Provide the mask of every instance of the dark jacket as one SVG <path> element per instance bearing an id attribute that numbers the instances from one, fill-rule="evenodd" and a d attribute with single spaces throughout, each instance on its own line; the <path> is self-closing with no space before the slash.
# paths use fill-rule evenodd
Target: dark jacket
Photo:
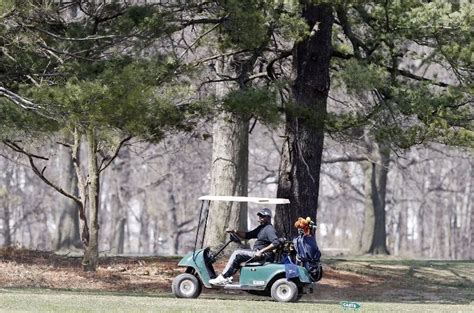
<path id="1" fill-rule="evenodd" d="M 268 224 L 260 225 L 254 229 L 250 231 L 245 233 L 245 239 L 252 239 L 256 238 L 253 249 L 256 250 L 260 250 L 266 247 L 270 244 L 272 244 L 276 247 L 279 246 L 279 241 L 274 226 L 270 223 Z"/>

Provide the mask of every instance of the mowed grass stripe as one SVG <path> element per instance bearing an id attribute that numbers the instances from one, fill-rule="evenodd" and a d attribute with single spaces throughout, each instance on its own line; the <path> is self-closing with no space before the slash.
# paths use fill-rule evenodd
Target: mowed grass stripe
<path id="1" fill-rule="evenodd" d="M 353 310 L 344 311 L 339 303 L 314 302 L 286 303 L 278 303 L 271 301 L 260 301 L 250 300 L 242 296 L 225 295 L 226 300 L 221 298 L 215 299 L 204 298 L 189 300 L 178 299 L 171 297 L 132 296 L 112 294 L 99 294 L 46 290 L 15 290 L 1 289 L 0 294 L 0 311 L 5 312 L 21 311 L 26 312 L 213 312 L 217 313 L 234 312 L 348 312 Z M 474 304 L 466 305 L 461 305 L 426 303 L 401 303 L 389 302 L 385 303 L 365 302 L 360 302 L 361 307 L 357 312 L 474 312 Z"/>

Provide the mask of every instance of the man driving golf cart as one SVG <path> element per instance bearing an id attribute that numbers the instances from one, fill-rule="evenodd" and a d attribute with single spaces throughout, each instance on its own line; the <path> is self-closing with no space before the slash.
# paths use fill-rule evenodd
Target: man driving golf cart
<path id="1" fill-rule="evenodd" d="M 267 261 L 272 262 L 274 261 L 274 255 L 273 250 L 279 246 L 280 242 L 274 227 L 271 223 L 272 212 L 269 208 L 264 208 L 257 213 L 259 220 L 259 226 L 252 230 L 247 232 L 239 230 L 227 230 L 227 232 L 235 234 L 242 239 L 256 239 L 253 249 L 238 249 L 234 251 L 222 273 L 214 279 L 210 279 L 209 283 L 216 286 L 225 285 L 232 282 L 232 276 L 240 269 L 243 262 L 254 261 L 258 261 L 263 262 Z"/>
<path id="2" fill-rule="evenodd" d="M 288 205 L 291 201 L 281 198 L 271 198 L 228 196 L 219 196 L 207 195 L 199 198 L 201 203 L 193 250 L 189 252 L 179 261 L 178 266 L 185 268 L 185 272 L 178 275 L 174 278 L 171 286 L 173 294 L 179 298 L 196 298 L 200 295 L 203 288 L 211 289 L 240 290 L 248 292 L 254 295 L 265 296 L 270 296 L 275 300 L 281 302 L 290 302 L 297 301 L 303 294 L 313 292 L 313 286 L 316 281 L 311 274 L 312 267 L 306 268 L 303 263 L 298 261 L 291 243 L 285 239 L 278 252 L 282 255 L 272 262 L 265 262 L 261 255 L 272 257 L 272 251 L 277 237 L 271 224 L 271 211 L 267 209 L 259 211 L 259 218 L 262 224 L 254 230 L 247 233 L 241 231 L 229 232 L 229 240 L 217 251 L 211 251 L 210 247 L 203 247 L 205 237 L 210 205 L 211 201 L 226 202 L 245 202 L 260 205 Z M 249 257 L 244 256 L 247 262 L 237 262 L 237 256 L 241 250 L 237 250 L 223 273 L 227 276 L 221 275 L 224 282 L 220 285 L 210 284 L 217 277 L 213 265 L 222 251 L 232 242 L 240 244 L 241 238 L 256 238 L 257 241 L 254 246 L 257 250 L 247 250 L 254 254 Z M 229 273 L 235 273 L 240 267 L 240 273 L 238 281 L 230 284 Z M 260 262 L 248 262 L 259 255 Z M 273 230 L 273 235 L 265 235 L 266 229 Z M 306 259 L 306 253 L 301 255 Z M 306 251 L 302 245 L 302 252 Z"/>

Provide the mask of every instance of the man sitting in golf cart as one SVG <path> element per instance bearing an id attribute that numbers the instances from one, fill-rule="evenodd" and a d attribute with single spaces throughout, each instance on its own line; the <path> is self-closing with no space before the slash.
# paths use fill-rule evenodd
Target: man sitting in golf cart
<path id="1" fill-rule="evenodd" d="M 274 258 L 273 250 L 278 247 L 280 243 L 274 227 L 271 223 L 272 212 L 269 208 L 264 208 L 257 213 L 259 220 L 259 226 L 252 230 L 247 232 L 238 230 L 229 230 L 227 231 L 235 234 L 242 239 L 257 239 L 252 250 L 248 249 L 239 249 L 234 251 L 222 273 L 214 279 L 210 279 L 209 283 L 213 285 L 225 285 L 232 282 L 232 277 L 240 268 L 242 262 L 253 261 L 268 261 L 272 262 Z"/>

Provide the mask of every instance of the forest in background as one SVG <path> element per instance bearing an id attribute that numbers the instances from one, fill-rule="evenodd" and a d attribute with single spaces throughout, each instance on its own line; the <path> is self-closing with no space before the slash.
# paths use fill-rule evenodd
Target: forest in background
<path id="1" fill-rule="evenodd" d="M 211 141 L 198 140 L 190 136 L 176 135 L 157 145 L 133 143 L 122 152 L 104 177 L 100 219 L 103 233 L 99 250 L 106 254 L 181 255 L 192 249 L 199 211 L 198 197 L 208 193 L 210 178 Z M 466 150 L 446 149 L 439 145 L 414 148 L 394 158 L 389 179 L 387 215 L 388 248 L 392 255 L 413 258 L 448 259 L 470 259 L 469 237 L 471 231 L 472 201 L 473 159 Z M 0 161 L 3 169 L 2 182 L 7 188 L 1 198 L 4 208 L 0 237 L 4 246 L 11 245 L 33 249 L 56 250 L 61 231 L 68 232 L 67 225 L 60 225 L 67 200 L 42 184 L 27 165 L 17 156 L 4 149 Z M 362 167 L 356 162 L 331 162 L 329 156 L 343 158 L 356 147 L 327 140 L 331 151 L 325 152 L 329 162 L 323 164 L 318 239 L 318 245 L 329 255 L 341 255 L 360 254 L 361 236 L 364 220 L 364 193 Z M 277 130 L 257 125 L 250 137 L 249 196 L 274 197 L 277 186 L 280 138 Z M 58 179 L 61 175 L 61 154 L 52 155 L 56 166 L 54 174 Z"/>
<path id="2" fill-rule="evenodd" d="M 272 197 L 285 192 L 284 160 L 302 159 L 298 166 L 311 167 L 312 174 L 322 175 L 315 181 L 312 175 L 291 178 L 310 186 L 311 193 L 291 189 L 290 198 L 299 193 L 309 199 L 296 204 L 295 214 L 315 215 L 317 202 L 318 244 L 330 254 L 360 254 L 371 250 L 372 237 L 382 238 L 375 251 L 405 257 L 462 259 L 473 258 L 472 250 L 474 214 L 472 207 L 473 162 L 472 153 L 472 59 L 469 40 L 472 5 L 463 0 L 452 6 L 437 0 L 431 4 L 413 0 L 402 7 L 398 2 L 375 1 L 362 6 L 356 1 L 276 3 L 269 1 L 168 2 L 138 2 L 138 7 L 90 1 L 30 1 L 31 7 L 9 9 L 7 1 L 2 9 L 3 73 L 1 86 L 2 130 L 0 203 L 2 207 L 0 241 L 4 246 L 14 245 L 35 249 L 79 249 L 90 240 L 87 231 L 98 231 L 100 223 L 99 252 L 114 254 L 182 254 L 190 249 L 197 222 L 198 196 L 219 191 L 218 173 L 214 173 L 216 146 L 231 147 L 230 154 L 238 158 L 235 184 L 242 194 Z M 312 60 L 311 48 L 327 46 L 329 37 L 332 52 L 330 65 L 324 73 L 317 72 L 330 61 L 312 68 L 314 76 L 299 76 L 301 65 Z M 334 28 L 312 43 L 303 19 L 317 32 L 319 24 L 334 21 Z M 230 218 L 234 224 L 252 226 L 252 209 L 240 208 L 243 216 Z M 289 81 L 312 84 L 311 77 L 320 77 L 313 95 Z M 285 156 L 287 141 L 306 152 Z M 304 155 L 322 153 L 322 160 L 307 165 Z M 313 99 L 320 105 L 315 114 L 310 107 L 297 107 Z M 45 183 L 45 179 L 66 187 L 53 189 Z M 248 139 L 248 156 L 238 153 Z M 373 236 L 381 224 L 386 236 Z M 302 125 L 303 133 L 295 132 L 295 125 Z M 31 170 L 31 159 L 36 160 L 36 169 Z M 229 135 L 239 133 L 235 141 Z M 430 18 L 440 23 L 431 25 Z M 322 54 L 315 59 L 328 59 Z"/>

